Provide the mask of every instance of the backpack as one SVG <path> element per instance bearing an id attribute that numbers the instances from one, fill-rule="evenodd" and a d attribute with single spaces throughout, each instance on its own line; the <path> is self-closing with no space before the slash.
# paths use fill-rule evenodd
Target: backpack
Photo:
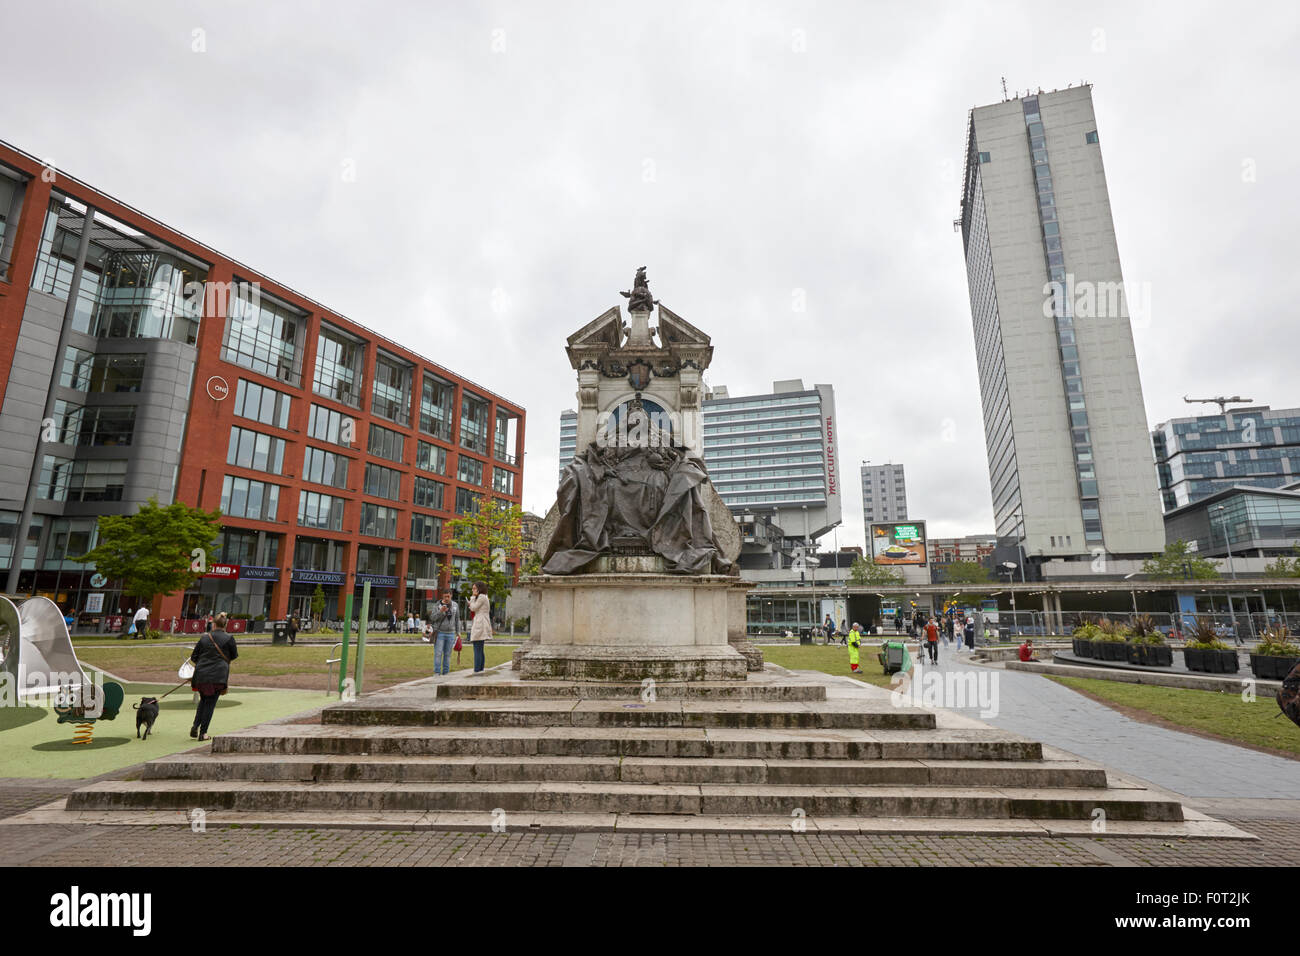
<path id="1" fill-rule="evenodd" d="M 1282 682 L 1282 687 L 1277 696 L 1278 704 L 1282 712 L 1296 724 L 1300 726 L 1300 663 L 1296 664 Z"/>

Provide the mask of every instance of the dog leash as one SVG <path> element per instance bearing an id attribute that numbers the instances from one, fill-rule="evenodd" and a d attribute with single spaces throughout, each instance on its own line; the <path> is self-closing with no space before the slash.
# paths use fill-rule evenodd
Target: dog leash
<path id="1" fill-rule="evenodd" d="M 160 701 L 164 699 L 176 690 L 190 682 L 188 679 L 183 681 L 156 699 Z M 133 704 L 133 709 L 139 709 L 139 703 Z"/>

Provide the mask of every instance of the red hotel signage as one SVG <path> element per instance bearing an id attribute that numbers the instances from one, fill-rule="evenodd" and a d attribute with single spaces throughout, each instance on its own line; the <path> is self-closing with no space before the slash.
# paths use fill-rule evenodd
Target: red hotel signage
<path id="1" fill-rule="evenodd" d="M 215 564 L 210 566 L 208 572 L 203 576 L 208 577 L 226 579 L 237 579 L 241 568 L 237 565 L 223 564 Z"/>

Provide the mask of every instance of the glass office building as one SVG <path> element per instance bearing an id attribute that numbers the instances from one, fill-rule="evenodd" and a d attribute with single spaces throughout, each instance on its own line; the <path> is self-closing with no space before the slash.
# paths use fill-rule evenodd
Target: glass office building
<path id="1" fill-rule="evenodd" d="M 1193 503 L 1170 511 L 1165 517 L 1168 539 L 1172 541 L 1181 539 L 1193 544 L 1198 557 L 1247 557 L 1292 556 L 1293 546 L 1300 542 L 1300 490 L 1258 488 L 1245 485 L 1236 485 L 1221 489 Z"/>
<path id="2" fill-rule="evenodd" d="M 1300 479 L 1300 408 L 1273 410 L 1267 405 L 1229 410 L 1220 414 L 1172 419 L 1156 426 L 1151 435 L 1164 511 L 1169 512 L 1202 500 L 1234 484 L 1276 489 Z"/>

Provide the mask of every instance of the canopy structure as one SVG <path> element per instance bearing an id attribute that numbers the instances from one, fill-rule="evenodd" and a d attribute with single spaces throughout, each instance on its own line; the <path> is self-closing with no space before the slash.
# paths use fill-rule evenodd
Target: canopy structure
<path id="1" fill-rule="evenodd" d="M 0 596 L 0 637 L 4 650 L 2 669 L 14 683 L 17 700 L 46 695 L 60 687 L 80 689 L 92 683 L 77 659 L 63 614 L 54 602 L 44 597 L 33 597 L 16 606 L 9 598 Z"/>

